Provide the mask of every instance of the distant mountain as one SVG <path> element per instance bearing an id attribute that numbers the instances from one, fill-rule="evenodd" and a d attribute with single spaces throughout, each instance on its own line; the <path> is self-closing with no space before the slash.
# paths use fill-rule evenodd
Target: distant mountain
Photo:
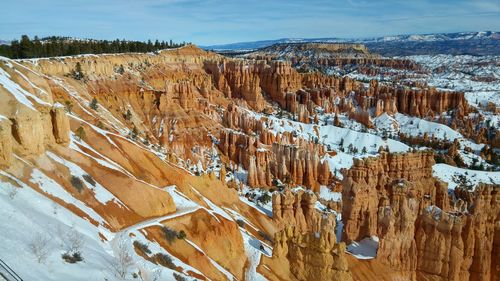
<path id="1" fill-rule="evenodd" d="M 201 48 L 219 51 L 244 51 L 260 49 L 276 44 L 291 43 L 323 42 L 334 43 L 363 43 L 373 52 L 388 56 L 414 55 L 431 54 L 460 54 L 483 55 L 500 55 L 500 32 L 484 31 L 479 32 L 441 33 L 436 34 L 406 35 L 351 39 L 347 38 L 285 38 L 274 40 L 269 40 L 249 42 L 242 42 L 229 44 L 206 46 Z"/>
<path id="2" fill-rule="evenodd" d="M 11 43 L 11 41 L 4 40 L 0 40 L 0 45 L 10 45 Z"/>

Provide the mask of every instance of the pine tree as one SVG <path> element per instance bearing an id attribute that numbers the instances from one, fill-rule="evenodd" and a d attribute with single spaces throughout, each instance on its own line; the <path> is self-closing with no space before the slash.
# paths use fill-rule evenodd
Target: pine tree
<path id="1" fill-rule="evenodd" d="M 80 62 L 77 62 L 74 69 L 71 74 L 74 79 L 78 80 L 82 80 L 84 77 L 81 66 Z"/>
<path id="2" fill-rule="evenodd" d="M 97 110 L 98 108 L 98 102 L 96 98 L 93 98 L 89 105 L 90 108 L 94 110 Z"/>
<path id="3" fill-rule="evenodd" d="M 130 121 L 132 117 L 132 116 L 131 112 L 128 108 L 127 111 L 124 117 L 126 119 L 124 120 Z"/>
<path id="4" fill-rule="evenodd" d="M 31 41 L 27 35 L 23 35 L 20 42 L 20 58 L 32 58 L 33 56 L 33 51 L 32 53 L 33 45 Z"/>
<path id="5" fill-rule="evenodd" d="M 124 69 L 123 65 L 120 65 L 118 69 L 118 73 L 122 75 L 123 75 L 125 70 Z"/>
<path id="6" fill-rule="evenodd" d="M 137 137 L 139 132 L 138 131 L 136 127 L 135 126 L 134 124 L 133 130 L 132 130 L 130 135 L 133 140 L 135 140 Z"/>
<path id="7" fill-rule="evenodd" d="M 72 105 L 71 101 L 67 100 L 65 102 L 66 111 L 71 114 L 72 113 L 73 103 Z"/>
<path id="8" fill-rule="evenodd" d="M 86 136 L 86 134 L 84 129 L 81 125 L 76 131 L 76 135 L 80 141 L 81 140 L 84 139 Z"/>

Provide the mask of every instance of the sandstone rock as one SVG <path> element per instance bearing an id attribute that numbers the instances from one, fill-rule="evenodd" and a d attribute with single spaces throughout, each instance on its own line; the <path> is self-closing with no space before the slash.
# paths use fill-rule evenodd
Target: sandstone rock
<path id="1" fill-rule="evenodd" d="M 345 250 L 346 252 L 346 247 L 344 243 L 337 243 L 333 232 L 322 231 L 319 234 L 311 232 L 303 234 L 296 228 L 292 226 L 289 226 L 275 234 L 275 245 L 272 258 L 282 260 L 288 261 L 292 274 L 299 280 L 335 280 L 341 281 L 353 280 L 349 271 Z"/>
<path id="2" fill-rule="evenodd" d="M 323 230 L 330 231 L 334 231 L 336 224 L 335 220 L 336 216 L 332 213 L 326 213 L 320 214 L 318 210 L 315 209 L 315 205 L 317 198 L 315 194 L 310 191 L 305 191 L 301 190 L 294 192 L 287 189 L 283 192 L 274 192 L 272 198 L 273 221 L 281 228 L 288 226 L 295 226 L 298 231 L 303 232 L 319 232 Z"/>
<path id="3" fill-rule="evenodd" d="M 457 200 L 453 206 L 457 211 L 453 212 L 449 202 L 446 185 L 432 177 L 432 166 L 434 162 L 431 154 L 426 152 L 395 154 L 382 153 L 379 158 L 354 161 L 353 167 L 345 173 L 343 184 L 343 205 L 344 237 L 347 241 L 358 240 L 366 236 L 377 235 L 380 240 L 377 256 L 377 260 L 399 271 L 412 280 L 490 280 L 494 263 L 494 246 L 499 244 L 495 240 L 495 227 L 493 222 L 498 217 L 499 211 L 497 202 L 498 186 L 479 186 L 472 195 L 469 191 L 457 190 L 455 194 Z"/>
<path id="4" fill-rule="evenodd" d="M 19 105 L 18 109 L 13 119 L 12 131 L 15 142 L 13 147 L 15 152 L 23 156 L 32 155 L 39 155 L 45 151 L 45 137 L 48 133 L 45 132 L 40 112 L 36 111 L 25 106 Z"/>
<path id="5" fill-rule="evenodd" d="M 70 141 L 70 130 L 69 119 L 66 114 L 65 109 L 63 105 L 57 103 L 53 107 L 51 111 L 53 131 L 56 143 L 64 145 L 68 145 Z"/>
<path id="6" fill-rule="evenodd" d="M 12 144 L 11 125 L 11 121 L 4 117 L 0 115 L 0 167 L 6 167 L 10 166 L 12 159 Z"/>

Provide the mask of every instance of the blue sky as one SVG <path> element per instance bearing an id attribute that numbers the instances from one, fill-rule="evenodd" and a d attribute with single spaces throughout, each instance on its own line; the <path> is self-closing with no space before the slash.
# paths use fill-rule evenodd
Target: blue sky
<path id="1" fill-rule="evenodd" d="M 163 40 L 187 41 L 203 45 L 293 37 L 366 37 L 415 33 L 424 33 L 489 30 L 500 31 L 500 0 L 304 0 L 269 0 L 265 1 L 253 0 L 122 0 L 6 0 L 1 4 L 2 12 L 0 18 L 0 39 L 7 40 L 18 38 L 22 34 L 45 36 L 52 35 L 59 35 L 83 38 L 112 39 L 121 38 L 136 40 L 157 39 Z"/>

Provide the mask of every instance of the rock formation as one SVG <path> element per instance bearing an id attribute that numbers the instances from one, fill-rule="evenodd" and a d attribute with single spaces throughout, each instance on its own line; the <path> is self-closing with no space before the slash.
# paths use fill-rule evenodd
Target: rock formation
<path id="1" fill-rule="evenodd" d="M 294 226 L 299 232 L 319 232 L 323 230 L 330 231 L 334 231 L 336 226 L 335 215 L 331 213 L 327 214 L 321 214 L 314 208 L 317 201 L 316 195 L 310 191 L 306 191 L 300 190 L 293 192 L 288 189 L 282 192 L 274 192 L 272 198 L 273 219 L 280 229 L 286 226 Z"/>
<path id="2" fill-rule="evenodd" d="M 253 64 L 243 61 L 224 61 L 222 62 L 210 61 L 205 63 L 204 68 L 213 76 L 215 83 L 215 87 L 219 90 L 225 93 L 226 96 L 230 98 L 237 98 L 245 100 L 251 107 L 257 111 L 261 111 L 264 107 L 264 99 L 262 95 L 260 86 L 259 69 L 263 65 L 257 64 Z"/>
<path id="3" fill-rule="evenodd" d="M 21 105 L 11 120 L 13 121 L 12 129 L 12 133 L 15 141 L 14 148 L 20 155 L 38 155 L 44 152 L 45 148 L 45 132 L 40 112 Z"/>
<path id="4" fill-rule="evenodd" d="M 349 271 L 345 250 L 346 252 L 346 247 L 344 243 L 337 243 L 333 232 L 323 231 L 319 233 L 308 232 L 303 235 L 296 227 L 289 226 L 275 234 L 275 240 L 272 259 L 282 260 L 289 264 L 290 272 L 299 280 L 325 280 L 342 281 L 353 280 Z"/>
<path id="5" fill-rule="evenodd" d="M 343 203 L 344 239 L 348 242 L 374 235 L 378 236 L 380 240 L 377 256 L 378 261 L 399 271 L 412 280 L 490 280 L 493 263 L 495 236 L 495 225 L 499 212 L 497 201 L 498 186 L 479 186 L 474 193 L 457 190 L 457 202 L 451 207 L 445 185 L 432 177 L 432 166 L 434 162 L 432 154 L 427 152 L 396 154 L 383 153 L 376 159 L 356 160 L 353 167 L 345 173 L 343 184 Z M 483 237 L 479 243 L 478 237 Z"/>
<path id="6" fill-rule="evenodd" d="M 65 145 L 69 144 L 70 140 L 69 134 L 70 130 L 69 120 L 66 113 L 64 106 L 58 103 L 53 106 L 51 111 L 52 123 L 53 128 L 53 132 L 56 143 L 60 144 Z"/>
<path id="7" fill-rule="evenodd" d="M 12 159 L 12 144 L 11 125 L 11 121 L 4 117 L 0 115 L 0 167 L 2 168 L 10 166 Z"/>
<path id="8" fill-rule="evenodd" d="M 293 144 L 280 144 L 280 140 L 269 145 L 266 144 L 256 137 L 247 135 L 240 132 L 228 130 L 221 132 L 219 147 L 222 153 L 236 163 L 241 163 L 248 172 L 248 184 L 253 187 L 262 186 L 272 186 L 272 178 L 275 178 L 298 185 L 303 185 L 316 191 L 321 184 L 325 185 L 329 183 L 330 179 L 330 170 L 327 161 L 320 160 L 320 155 L 324 155 L 325 151 L 323 146 L 308 142 L 301 139 L 293 140 L 288 137 L 281 138 L 279 135 L 276 140 L 287 139 L 293 142 Z M 266 139 L 266 133 L 263 138 Z"/>

